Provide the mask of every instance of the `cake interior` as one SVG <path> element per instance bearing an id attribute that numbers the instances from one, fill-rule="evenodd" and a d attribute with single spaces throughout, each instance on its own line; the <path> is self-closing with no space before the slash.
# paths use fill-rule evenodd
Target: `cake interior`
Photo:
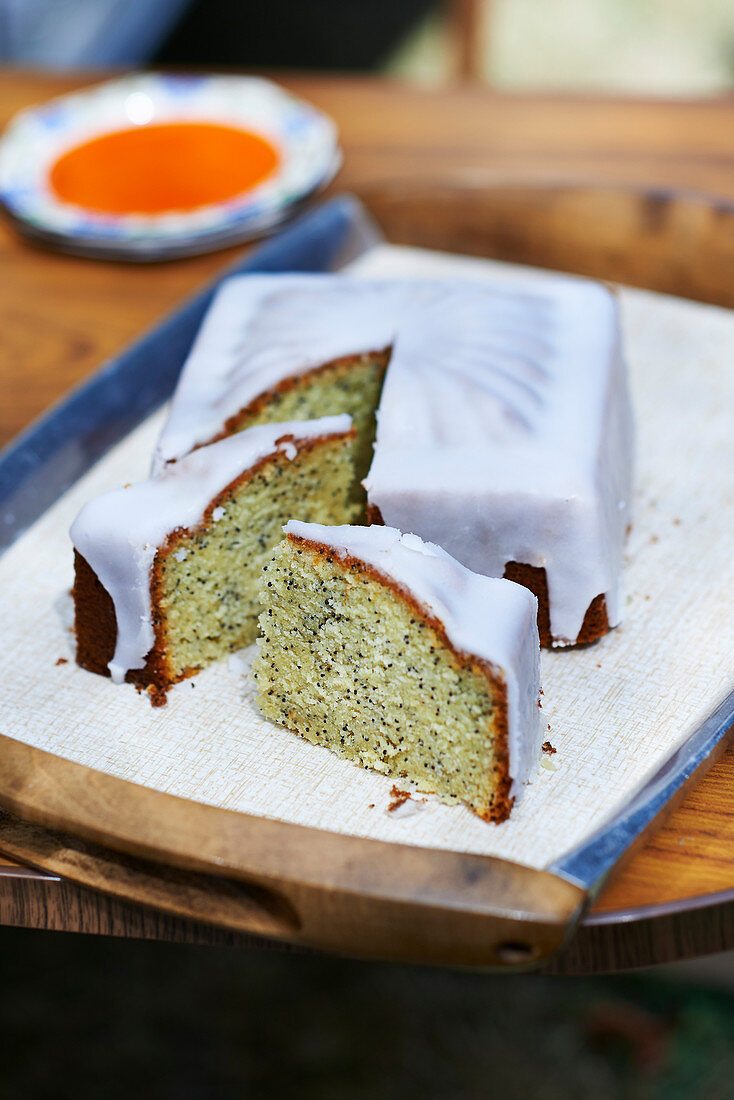
<path id="1" fill-rule="evenodd" d="M 224 490 L 210 506 L 199 529 L 174 532 L 154 561 L 152 583 L 157 635 L 166 658 L 166 680 L 178 680 L 226 654 L 252 643 L 256 637 L 258 615 L 261 608 L 260 585 L 262 570 L 272 555 L 273 548 L 282 538 L 282 526 L 292 517 L 328 524 L 350 523 L 356 509 L 351 499 L 353 438 L 341 436 L 303 442 L 292 460 L 280 452 L 264 461 Z"/>
<path id="2" fill-rule="evenodd" d="M 294 420 L 304 420 L 345 413 L 350 414 L 357 437 L 353 452 L 353 477 L 350 497 L 359 508 L 357 519 L 363 516 L 366 505 L 366 494 L 360 482 L 366 477 L 372 460 L 376 429 L 375 413 L 379 403 L 390 352 L 385 350 L 341 359 L 288 379 L 261 395 L 227 421 L 222 435 L 228 435 L 256 425 Z"/>
<path id="3" fill-rule="evenodd" d="M 260 708 L 267 717 L 355 762 L 388 775 L 412 780 L 419 788 L 452 800 L 461 800 L 484 819 L 502 821 L 510 811 L 505 687 L 500 674 L 478 661 L 451 650 L 441 626 L 408 597 L 363 564 L 289 535 L 268 562 L 263 581 L 265 609 L 260 617 L 262 637 L 254 670 Z"/>

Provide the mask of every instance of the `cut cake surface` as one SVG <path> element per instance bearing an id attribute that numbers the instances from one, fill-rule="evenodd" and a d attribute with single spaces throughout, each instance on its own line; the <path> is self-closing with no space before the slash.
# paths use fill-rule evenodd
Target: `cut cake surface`
<path id="1" fill-rule="evenodd" d="M 358 763 L 416 783 L 420 789 L 463 801 L 486 820 L 504 821 L 540 753 L 539 656 L 535 598 L 522 586 L 473 574 L 439 548 L 389 528 L 336 526 L 289 522 L 285 539 L 264 572 L 261 650 L 253 668 L 264 715 Z"/>

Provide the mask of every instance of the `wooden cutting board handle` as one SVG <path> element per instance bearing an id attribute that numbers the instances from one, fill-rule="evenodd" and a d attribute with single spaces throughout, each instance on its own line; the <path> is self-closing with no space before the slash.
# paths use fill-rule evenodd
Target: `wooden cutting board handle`
<path id="1" fill-rule="evenodd" d="M 321 831 L 218 809 L 141 787 L 0 736 L 0 803 L 8 812 L 0 822 L 0 847 L 8 855 L 86 886 L 182 916 L 317 949 L 347 955 L 460 966 L 524 968 L 537 965 L 561 948 L 581 913 L 587 898 L 582 890 L 551 874 L 498 859 L 387 843 Z"/>
<path id="2" fill-rule="evenodd" d="M 218 876 L 185 871 L 124 855 L 61 832 L 46 829 L 0 810 L 1 847 L 4 855 L 81 885 L 92 888 L 125 900 L 145 905 L 196 921 L 213 921 L 212 913 L 218 914 L 220 924 L 234 930 L 275 938 L 288 936 L 299 924 L 290 908 L 269 892 Z"/>

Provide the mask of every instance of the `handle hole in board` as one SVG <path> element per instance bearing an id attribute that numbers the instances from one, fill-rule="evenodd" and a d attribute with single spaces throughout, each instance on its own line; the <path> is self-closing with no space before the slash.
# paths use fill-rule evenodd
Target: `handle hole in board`
<path id="1" fill-rule="evenodd" d="M 520 965 L 532 962 L 538 955 L 538 950 L 534 945 L 518 941 L 507 941 L 497 945 L 495 953 L 498 961 L 505 965 Z"/>

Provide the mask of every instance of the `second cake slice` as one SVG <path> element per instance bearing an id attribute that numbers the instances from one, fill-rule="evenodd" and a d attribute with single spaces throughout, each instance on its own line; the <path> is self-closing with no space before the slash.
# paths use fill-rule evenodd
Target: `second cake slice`
<path id="1" fill-rule="evenodd" d="M 490 579 L 470 572 L 439 548 L 385 527 L 327 527 L 309 523 L 289 522 L 285 539 L 265 571 L 261 647 L 254 669 L 260 706 L 265 716 L 358 763 L 388 775 L 411 779 L 422 789 L 463 801 L 482 818 L 498 822 L 508 817 L 514 798 L 537 762 L 540 752 L 539 693 L 539 649 L 536 599 L 526 589 L 507 580 Z"/>
<path id="2" fill-rule="evenodd" d="M 74 522 L 70 534 L 75 547 L 75 621 L 78 663 L 85 669 L 146 687 L 155 706 L 164 703 L 168 686 L 195 673 L 214 660 L 251 643 L 256 636 L 261 572 L 281 534 L 283 524 L 291 517 L 337 523 L 352 519 L 355 505 L 350 501 L 354 432 L 348 415 L 260 426 L 194 451 L 147 481 L 109 492 L 88 503 Z"/>

